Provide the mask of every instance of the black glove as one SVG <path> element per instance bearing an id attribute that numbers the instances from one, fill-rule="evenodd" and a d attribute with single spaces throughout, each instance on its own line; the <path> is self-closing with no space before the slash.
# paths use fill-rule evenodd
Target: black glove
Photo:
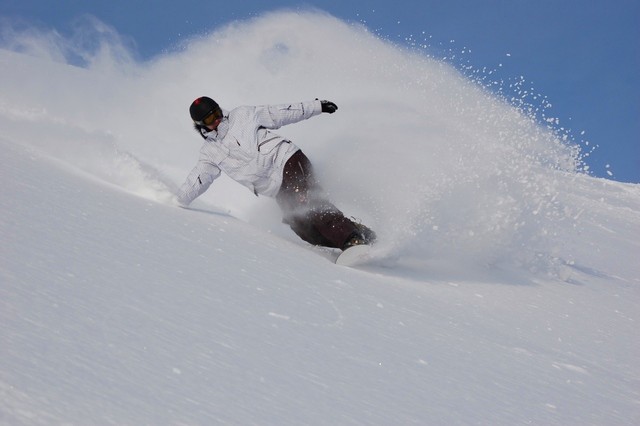
<path id="1" fill-rule="evenodd" d="M 327 113 L 331 114 L 335 112 L 338 108 L 336 104 L 330 101 L 325 100 L 321 100 L 321 109 L 323 113 Z"/>

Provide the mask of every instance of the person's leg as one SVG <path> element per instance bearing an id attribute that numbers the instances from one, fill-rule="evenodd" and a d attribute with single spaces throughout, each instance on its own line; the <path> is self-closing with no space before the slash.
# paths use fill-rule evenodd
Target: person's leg
<path id="1" fill-rule="evenodd" d="M 300 238 L 314 245 L 319 245 L 343 249 L 349 240 L 356 236 L 362 237 L 361 229 L 353 222 L 345 217 L 343 213 L 321 195 L 321 189 L 315 178 L 310 161 L 301 151 L 297 151 L 288 161 L 285 166 L 282 185 L 276 199 L 283 212 L 284 220 Z"/>

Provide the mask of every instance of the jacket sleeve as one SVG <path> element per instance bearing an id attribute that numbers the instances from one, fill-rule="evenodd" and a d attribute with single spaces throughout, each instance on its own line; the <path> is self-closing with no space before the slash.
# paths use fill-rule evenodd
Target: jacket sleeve
<path id="1" fill-rule="evenodd" d="M 276 129 L 282 126 L 298 122 L 312 117 L 321 113 L 321 104 L 318 99 L 313 101 L 275 105 L 268 105 L 255 107 L 256 119 L 259 125 L 269 129 Z"/>
<path id="2" fill-rule="evenodd" d="M 211 163 L 203 161 L 199 161 L 197 165 L 195 166 L 179 189 L 177 194 L 177 199 L 179 204 L 184 207 L 188 206 L 194 200 L 208 189 L 211 184 L 221 173 L 220 169 L 215 165 Z"/>

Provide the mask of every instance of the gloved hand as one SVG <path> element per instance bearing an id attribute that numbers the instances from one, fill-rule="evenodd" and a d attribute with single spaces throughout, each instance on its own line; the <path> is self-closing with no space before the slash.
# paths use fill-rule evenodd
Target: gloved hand
<path id="1" fill-rule="evenodd" d="M 321 109 L 323 113 L 327 113 L 331 114 L 335 112 L 338 108 L 336 104 L 330 101 L 325 100 L 321 100 Z"/>

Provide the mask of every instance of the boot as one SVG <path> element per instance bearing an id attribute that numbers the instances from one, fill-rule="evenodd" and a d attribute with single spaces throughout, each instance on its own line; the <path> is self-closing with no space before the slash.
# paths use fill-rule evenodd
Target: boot
<path id="1" fill-rule="evenodd" d="M 356 228 L 356 230 L 347 240 L 342 249 L 345 250 L 350 247 L 357 245 L 370 245 L 374 243 L 377 238 L 375 232 L 366 226 L 360 223 L 353 222 Z"/>

